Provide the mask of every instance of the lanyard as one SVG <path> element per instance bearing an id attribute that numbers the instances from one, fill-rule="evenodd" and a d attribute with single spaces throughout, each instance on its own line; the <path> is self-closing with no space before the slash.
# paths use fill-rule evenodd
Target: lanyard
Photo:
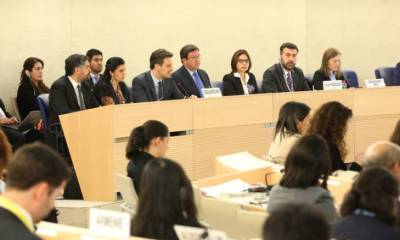
<path id="1" fill-rule="evenodd" d="M 34 227 L 32 222 L 31 221 L 21 209 L 20 207 L 11 201 L 4 197 L 0 196 L 0 207 L 6 209 L 15 215 L 31 232 L 34 232 Z"/>

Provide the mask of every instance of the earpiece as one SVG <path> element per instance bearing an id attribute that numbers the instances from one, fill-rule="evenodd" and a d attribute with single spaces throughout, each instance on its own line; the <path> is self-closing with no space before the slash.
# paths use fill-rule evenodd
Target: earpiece
<path id="1" fill-rule="evenodd" d="M 24 73 L 29 79 L 30 77 L 30 72 L 27 70 L 25 70 Z"/>

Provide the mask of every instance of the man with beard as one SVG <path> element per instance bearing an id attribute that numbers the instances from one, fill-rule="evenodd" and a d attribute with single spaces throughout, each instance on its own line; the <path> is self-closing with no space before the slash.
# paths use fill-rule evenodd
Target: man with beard
<path id="1" fill-rule="evenodd" d="M 280 48 L 280 63 L 275 64 L 264 72 L 263 77 L 262 92 L 266 93 L 283 92 L 305 91 L 310 90 L 307 82 L 304 77 L 303 71 L 295 66 L 297 60 L 298 48 L 295 44 L 291 43 L 283 43 Z"/>
<path id="2" fill-rule="evenodd" d="M 102 75 L 101 73 L 103 70 L 103 55 L 101 51 L 97 49 L 91 49 L 87 51 L 86 56 L 88 58 L 90 69 L 90 73 L 88 79 L 84 82 L 91 88 L 89 89 L 93 90 L 94 86 L 98 83 Z"/>

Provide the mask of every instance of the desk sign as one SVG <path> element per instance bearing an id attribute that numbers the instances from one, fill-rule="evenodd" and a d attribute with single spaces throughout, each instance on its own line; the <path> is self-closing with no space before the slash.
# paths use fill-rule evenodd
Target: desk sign
<path id="1" fill-rule="evenodd" d="M 203 88 L 202 91 L 204 98 L 209 98 L 222 97 L 222 96 L 221 92 L 219 88 Z"/>
<path id="2" fill-rule="evenodd" d="M 101 235 L 106 237 L 110 237 L 118 239 L 128 239 L 130 236 L 130 217 L 129 213 L 106 210 L 95 208 L 91 208 L 89 215 L 89 230 L 97 235 Z"/>
<path id="3" fill-rule="evenodd" d="M 384 79 L 380 78 L 381 79 L 369 79 L 365 80 L 365 84 L 367 88 L 381 88 L 386 86 L 385 81 L 384 83 Z"/>
<path id="4" fill-rule="evenodd" d="M 339 90 L 343 89 L 343 82 L 340 80 L 330 80 L 328 81 L 323 81 L 323 90 Z"/>

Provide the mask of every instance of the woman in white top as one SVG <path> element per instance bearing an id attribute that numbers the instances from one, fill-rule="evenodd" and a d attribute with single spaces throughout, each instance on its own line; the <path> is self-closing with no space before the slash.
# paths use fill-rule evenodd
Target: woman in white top
<path id="1" fill-rule="evenodd" d="M 310 108 L 306 104 L 297 102 L 286 102 L 281 108 L 279 114 L 279 118 L 276 125 L 274 139 L 270 146 L 267 156 L 267 160 L 273 162 L 283 165 L 289 152 L 294 144 L 301 136 L 306 130 L 309 123 L 309 116 Z"/>

